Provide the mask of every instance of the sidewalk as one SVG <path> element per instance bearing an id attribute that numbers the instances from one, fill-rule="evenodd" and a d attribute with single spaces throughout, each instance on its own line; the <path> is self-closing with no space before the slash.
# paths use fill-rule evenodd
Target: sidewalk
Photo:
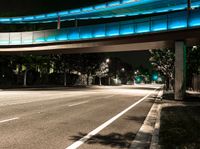
<path id="1" fill-rule="evenodd" d="M 160 91 L 155 102 L 152 107 L 142 126 L 138 132 L 134 141 L 133 141 L 131 146 L 130 149 L 148 149 L 146 148 L 153 149 L 158 149 L 160 148 L 159 139 L 160 128 L 161 114 L 162 109 L 174 107 L 174 108 L 179 107 L 193 107 L 197 106 L 200 107 L 200 93 L 198 92 L 187 92 L 187 95 L 185 100 L 181 101 L 176 101 L 173 99 L 173 95 L 172 92 L 164 92 L 164 94 Z M 165 99 L 161 100 L 159 100 L 163 98 Z"/>

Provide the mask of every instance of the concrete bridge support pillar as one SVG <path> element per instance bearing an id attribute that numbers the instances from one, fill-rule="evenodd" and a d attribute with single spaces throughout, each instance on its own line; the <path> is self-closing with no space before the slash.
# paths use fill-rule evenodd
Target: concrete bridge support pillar
<path id="1" fill-rule="evenodd" d="M 185 42 L 183 41 L 175 41 L 175 99 L 178 100 L 182 100 L 184 97 L 186 89 L 186 49 Z"/>

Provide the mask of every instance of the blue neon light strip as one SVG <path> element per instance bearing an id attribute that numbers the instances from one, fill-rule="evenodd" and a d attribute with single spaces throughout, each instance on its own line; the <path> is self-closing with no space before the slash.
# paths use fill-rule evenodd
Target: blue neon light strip
<path id="1" fill-rule="evenodd" d="M 15 17 L 11 18 L 0 18 L 0 23 L 10 24 L 15 23 L 15 24 L 19 23 L 43 23 L 56 22 L 58 17 L 59 16 L 60 16 L 62 21 L 78 19 L 95 19 L 106 18 L 132 16 L 145 14 L 149 14 L 167 12 L 186 9 L 187 5 L 187 0 L 165 0 L 167 1 L 159 0 L 138 0 L 140 1 L 132 0 L 116 0 L 111 2 L 110 2 L 82 8 L 52 13 L 32 16 Z M 192 0 L 191 8 L 196 8 L 200 7 L 200 0 Z"/>
<path id="2" fill-rule="evenodd" d="M 187 11 L 185 11 L 170 13 L 167 15 L 163 15 L 132 20 L 119 22 L 96 25 L 77 27 L 71 28 L 67 28 L 59 30 L 49 30 L 33 32 L 11 33 L 0 33 L 0 45 L 16 45 L 44 43 L 51 43 L 63 41 L 72 41 L 88 39 L 102 38 L 106 38 L 116 36 L 134 35 L 146 33 L 158 32 L 190 28 L 196 27 L 200 27 L 200 9 L 192 10 L 190 14 L 189 20 L 187 20 Z"/>

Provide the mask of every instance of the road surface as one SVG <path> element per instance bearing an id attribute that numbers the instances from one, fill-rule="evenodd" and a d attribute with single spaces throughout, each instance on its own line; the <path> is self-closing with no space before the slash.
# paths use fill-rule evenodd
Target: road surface
<path id="1" fill-rule="evenodd" d="M 141 126 L 153 103 L 158 92 L 156 89 L 159 86 L 148 85 L 144 86 L 127 86 L 105 87 L 97 87 L 78 89 L 61 88 L 41 89 L 0 90 L 0 149 L 71 149 L 75 148 L 86 149 L 97 149 L 128 148 L 133 140 L 137 132 Z"/>

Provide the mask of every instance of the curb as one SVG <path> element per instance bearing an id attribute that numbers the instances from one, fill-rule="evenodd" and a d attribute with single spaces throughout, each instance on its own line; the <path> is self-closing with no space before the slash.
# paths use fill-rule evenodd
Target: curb
<path id="1" fill-rule="evenodd" d="M 161 105 L 158 105 L 158 111 L 157 109 L 158 114 L 157 115 L 157 119 L 155 124 L 154 131 L 152 135 L 151 146 L 150 144 L 150 149 L 160 149 L 159 141 L 159 137 L 160 125 L 161 111 Z"/>
<path id="2" fill-rule="evenodd" d="M 156 122 L 161 122 L 158 119 L 160 107 L 159 101 L 161 100 L 163 94 L 163 90 L 160 90 L 157 95 L 156 100 L 152 107 L 151 107 L 150 111 L 147 116 L 143 124 L 136 135 L 136 136 L 131 145 L 129 149 L 145 149 L 150 147 L 151 146 L 155 146 L 157 147 L 156 140 L 158 143 L 158 136 L 156 137 L 151 137 L 155 135 L 156 136 L 154 133 L 160 134 L 159 133 L 159 128 L 160 124 Z M 155 131 L 155 127 L 158 127 L 157 131 Z M 155 143 L 152 142 L 155 140 Z M 152 149 L 156 149 L 157 148 L 152 148 Z"/>

